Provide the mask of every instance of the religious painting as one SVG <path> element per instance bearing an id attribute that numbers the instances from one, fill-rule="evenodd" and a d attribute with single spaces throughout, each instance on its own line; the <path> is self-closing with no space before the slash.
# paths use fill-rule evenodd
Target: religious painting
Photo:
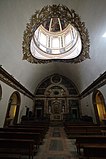
<path id="1" fill-rule="evenodd" d="M 49 31 L 53 32 L 57 32 L 60 31 L 60 27 L 58 18 L 52 18 L 51 30 Z"/>

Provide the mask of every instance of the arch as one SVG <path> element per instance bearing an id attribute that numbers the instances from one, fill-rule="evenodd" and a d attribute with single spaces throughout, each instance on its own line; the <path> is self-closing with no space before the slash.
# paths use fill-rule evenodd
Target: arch
<path id="1" fill-rule="evenodd" d="M 103 124 L 103 120 L 104 122 L 106 119 L 106 110 L 105 101 L 102 93 L 98 90 L 97 90 L 93 93 L 93 97 L 92 95 L 93 99 L 93 101 L 94 109 L 96 117 L 96 120 L 98 124 Z"/>
<path id="2" fill-rule="evenodd" d="M 0 83 L 0 101 L 2 98 L 2 88 Z"/>
<path id="3" fill-rule="evenodd" d="M 15 93 L 14 91 L 10 97 L 8 104 L 7 113 L 6 114 L 4 126 L 7 126 L 12 125 L 17 123 L 19 111 L 21 100 L 19 92 L 15 91 Z"/>
<path id="4" fill-rule="evenodd" d="M 53 74 L 49 76 L 42 80 L 38 85 L 35 91 L 35 95 L 44 95 L 45 91 L 47 88 L 48 86 L 48 88 L 54 85 L 57 86 L 59 85 L 60 87 L 60 85 L 69 92 L 69 95 L 79 95 L 79 92 L 76 86 L 73 82 L 74 81 L 72 81 L 66 77 L 59 74 Z"/>
<path id="5" fill-rule="evenodd" d="M 79 118 L 80 114 L 79 105 L 79 99 L 78 97 L 79 93 L 77 88 L 73 82 L 69 79 L 66 77 L 59 74 L 52 74 L 41 81 L 35 91 L 35 97 L 34 112 L 35 116 L 40 116 L 44 115 L 43 117 L 47 115 L 48 116 L 49 116 L 51 120 L 59 120 L 57 119 L 62 120 L 67 117 L 70 116 L 70 118 Z M 56 107 L 56 112 L 55 110 Z M 74 110 L 76 111 L 73 111 Z M 56 113 L 57 112 L 59 113 Z"/>

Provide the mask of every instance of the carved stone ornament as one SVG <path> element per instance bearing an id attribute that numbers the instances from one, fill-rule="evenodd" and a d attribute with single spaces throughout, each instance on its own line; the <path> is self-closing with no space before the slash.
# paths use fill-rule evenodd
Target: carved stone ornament
<path id="1" fill-rule="evenodd" d="M 24 31 L 22 47 L 23 49 L 23 60 L 26 60 L 31 63 L 43 63 L 58 62 L 73 63 L 77 63 L 81 62 L 87 58 L 91 58 L 89 56 L 89 49 L 90 45 L 88 31 L 85 26 L 85 24 L 83 21 L 82 23 L 78 14 L 76 14 L 74 10 L 69 10 L 66 6 L 62 5 L 53 5 L 51 6 L 46 6 L 44 7 L 40 10 L 36 11 L 34 15 L 32 15 L 32 16 L 29 23 L 27 23 L 26 28 L 26 30 Z M 33 56 L 30 50 L 30 46 L 31 40 L 33 37 L 36 30 L 40 25 L 44 24 L 44 23 L 47 19 L 56 18 L 58 18 L 57 17 L 64 20 L 66 23 L 70 24 L 75 28 L 76 28 L 80 35 L 82 46 L 81 53 L 76 57 L 72 59 L 39 59 Z"/>

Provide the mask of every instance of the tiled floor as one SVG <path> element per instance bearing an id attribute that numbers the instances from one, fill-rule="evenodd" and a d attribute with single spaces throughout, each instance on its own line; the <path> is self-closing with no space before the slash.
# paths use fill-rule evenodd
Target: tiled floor
<path id="1" fill-rule="evenodd" d="M 67 138 L 64 131 L 63 127 L 50 127 L 50 128 L 44 140 L 44 144 L 40 146 L 39 150 L 37 154 L 34 158 L 35 159 L 78 159 L 77 153 L 76 152 L 75 141 L 74 139 L 67 139 Z"/>

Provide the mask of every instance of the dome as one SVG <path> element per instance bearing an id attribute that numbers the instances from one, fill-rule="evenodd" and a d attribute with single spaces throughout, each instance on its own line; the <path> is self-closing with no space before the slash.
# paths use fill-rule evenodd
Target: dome
<path id="1" fill-rule="evenodd" d="M 55 5 L 51 6 L 46 6 L 44 7 L 40 10 L 36 11 L 34 15 L 33 14 L 30 20 L 30 23 L 27 23 L 26 30 L 24 31 L 23 44 L 23 58 L 32 63 L 43 63 L 56 62 L 77 63 L 81 62 L 87 58 L 89 58 L 89 38 L 88 31 L 85 26 L 85 22 L 81 22 L 80 18 L 78 14 L 76 14 L 74 10 L 69 10 L 66 6 L 60 5 Z"/>
<path id="2" fill-rule="evenodd" d="M 71 59 L 77 57 L 81 52 L 82 47 L 80 35 L 76 28 L 74 27 L 70 24 L 65 23 L 65 21 L 64 20 L 60 20 L 60 18 L 52 18 L 50 19 L 43 23 L 45 24 L 40 25 L 34 33 L 34 35 L 31 40 L 30 49 L 33 56 L 39 59 Z"/>

